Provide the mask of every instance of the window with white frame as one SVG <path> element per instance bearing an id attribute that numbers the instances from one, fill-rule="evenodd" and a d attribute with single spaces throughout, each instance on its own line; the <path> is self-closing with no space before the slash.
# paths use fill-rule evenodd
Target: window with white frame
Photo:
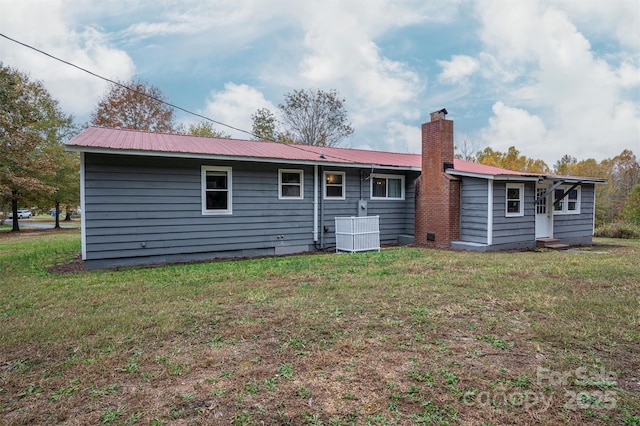
<path id="1" fill-rule="evenodd" d="M 232 169 L 228 167 L 202 166 L 201 171 L 202 201 L 202 214 L 206 215 L 221 214 L 232 214 Z"/>
<path id="2" fill-rule="evenodd" d="M 511 217 L 524 216 L 524 184 L 518 184 L 506 183 L 506 196 L 505 217 Z"/>
<path id="3" fill-rule="evenodd" d="M 324 171 L 324 199 L 336 199 L 345 200 L 345 192 L 346 180 L 344 172 L 328 171 Z"/>
<path id="4" fill-rule="evenodd" d="M 279 169 L 279 199 L 303 199 L 304 190 L 303 192 L 304 177 L 303 170 Z"/>
<path id="5" fill-rule="evenodd" d="M 554 191 L 554 214 L 580 214 L 581 193 L 581 189 L 580 185 L 572 189 L 571 186 L 561 186 Z M 566 196 L 563 197 L 566 191 L 569 191 Z"/>
<path id="6" fill-rule="evenodd" d="M 371 199 L 374 200 L 378 199 L 381 200 L 404 200 L 405 196 L 405 177 L 401 175 L 374 174 L 370 175 L 371 195 Z"/>

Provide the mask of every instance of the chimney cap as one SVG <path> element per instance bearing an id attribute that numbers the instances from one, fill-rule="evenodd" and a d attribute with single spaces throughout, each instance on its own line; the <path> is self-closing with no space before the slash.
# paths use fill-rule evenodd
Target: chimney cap
<path id="1" fill-rule="evenodd" d="M 435 120 L 445 119 L 445 117 L 448 113 L 449 112 L 445 109 L 447 108 L 441 108 L 443 109 L 430 113 L 431 121 L 437 121 Z"/>

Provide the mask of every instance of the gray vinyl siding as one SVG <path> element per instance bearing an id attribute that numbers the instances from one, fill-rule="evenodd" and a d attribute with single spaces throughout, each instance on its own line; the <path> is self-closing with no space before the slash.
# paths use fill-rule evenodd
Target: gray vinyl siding
<path id="1" fill-rule="evenodd" d="M 239 257 L 261 255 L 287 254 L 315 249 L 313 238 L 314 167 L 294 165 L 97 154 L 86 153 L 84 159 L 84 184 L 85 246 L 86 264 L 89 268 L 139 264 L 201 260 L 219 257 Z M 202 215 L 201 199 L 201 166 L 232 167 L 232 214 Z M 362 195 L 368 200 L 368 185 L 363 185 L 367 193 L 360 193 L 360 169 L 347 170 L 347 185 L 346 200 L 320 200 L 324 205 L 324 217 L 320 217 L 319 232 L 323 229 L 322 218 L 331 231 L 324 235 L 325 245 L 333 240 L 333 217 L 357 215 L 356 202 Z M 406 223 L 407 213 L 401 209 L 407 207 L 413 216 L 413 195 L 407 191 L 407 198 L 400 206 L 392 202 L 384 208 L 369 207 L 369 215 L 381 214 L 381 238 L 385 241 L 397 240 L 397 232 L 414 226 Z M 304 199 L 278 199 L 278 169 L 299 169 L 304 171 Z M 399 220 L 399 224 L 386 223 Z"/>
<path id="2" fill-rule="evenodd" d="M 410 173 L 405 175 L 405 196 L 404 200 L 371 200 L 370 180 L 364 181 L 364 192 L 368 205 L 368 216 L 380 216 L 380 238 L 382 244 L 398 243 L 398 235 L 414 235 L 415 197 L 415 181 L 419 174 L 412 174 Z M 403 173 L 393 172 L 377 171 L 375 172 L 398 175 Z"/>
<path id="3" fill-rule="evenodd" d="M 488 212 L 488 181 L 484 179 L 470 178 L 463 178 L 461 185 L 460 216 L 460 241 L 487 244 Z"/>
<path id="4" fill-rule="evenodd" d="M 531 182 L 524 183 L 524 216 L 518 217 L 507 217 L 505 213 L 506 193 L 506 182 L 494 181 L 493 188 L 493 216 L 492 223 L 493 231 L 492 245 L 483 247 L 464 246 L 464 242 L 484 245 L 488 244 L 487 237 L 487 189 L 488 181 L 483 179 L 469 178 L 463 178 L 461 189 L 460 242 L 456 242 L 456 247 L 486 250 L 494 250 L 528 248 L 535 248 L 535 183 Z M 594 184 L 583 184 L 581 188 L 580 214 L 555 214 L 553 236 L 563 243 L 574 245 L 588 245 L 592 244 L 594 200 Z"/>
<path id="5" fill-rule="evenodd" d="M 560 239 L 561 242 L 572 245 L 588 245 L 592 244 L 594 204 L 595 199 L 594 195 L 595 185 L 591 184 L 582 184 L 581 189 L 580 214 L 555 214 L 553 219 L 554 221 L 554 229 L 553 234 L 554 238 Z"/>
<path id="6" fill-rule="evenodd" d="M 514 248 L 535 247 L 535 208 L 534 204 L 535 194 L 535 183 L 531 182 L 524 183 L 524 216 L 514 217 L 507 217 L 505 213 L 506 197 L 506 182 L 494 181 L 493 192 L 493 238 L 492 243 L 493 249 L 505 249 Z"/>
<path id="7" fill-rule="evenodd" d="M 380 216 L 380 240 L 382 244 L 398 243 L 398 235 L 414 235 L 414 211 L 415 199 L 414 182 L 420 173 L 400 173 L 393 171 L 384 171 L 376 170 L 376 173 L 399 175 L 405 175 L 405 200 L 371 200 L 370 193 L 370 181 L 368 177 L 370 170 L 355 169 L 346 171 L 346 200 L 322 200 L 322 206 L 324 225 L 329 228 L 329 232 L 325 233 L 323 237 L 324 244 L 329 248 L 335 246 L 335 217 L 358 216 L 357 204 L 360 199 L 367 201 L 367 216 Z M 326 167 L 325 171 L 332 171 L 337 169 Z"/>

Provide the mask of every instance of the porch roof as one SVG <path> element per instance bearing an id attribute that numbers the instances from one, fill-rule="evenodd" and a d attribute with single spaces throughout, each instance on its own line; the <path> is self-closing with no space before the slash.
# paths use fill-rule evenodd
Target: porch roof
<path id="1" fill-rule="evenodd" d="M 606 179 L 577 176 L 566 176 L 551 174 L 546 174 L 514 171 L 476 163 L 460 160 L 454 160 L 454 169 L 447 169 L 447 173 L 457 176 L 475 177 L 485 179 L 508 181 L 541 181 L 546 180 L 555 182 L 572 183 L 606 183 Z"/>

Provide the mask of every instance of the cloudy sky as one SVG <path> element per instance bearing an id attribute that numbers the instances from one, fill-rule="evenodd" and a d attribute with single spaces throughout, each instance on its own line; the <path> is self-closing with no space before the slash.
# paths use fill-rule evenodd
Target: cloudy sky
<path id="1" fill-rule="evenodd" d="M 420 124 L 428 119 L 428 113 L 446 107 L 455 123 L 456 145 L 505 151 L 512 145 L 529 157 L 544 159 L 550 166 L 564 154 L 600 160 L 615 156 L 627 147 L 640 156 L 640 0 L 304 0 L 0 0 L 0 32 L 113 80 L 140 79 L 161 89 L 172 103 L 241 129 L 251 130 L 251 114 L 263 106 L 275 111 L 284 94 L 296 89 L 336 89 L 345 100 L 355 133 L 344 146 L 416 153 L 420 148 Z M 87 121 L 107 83 L 0 37 L 0 62 L 29 73 L 32 78 L 41 80 L 68 113 L 73 114 L 80 123 Z M 179 120 L 192 123 L 199 120 L 178 112 Z M 249 136 L 218 126 L 218 128 L 243 139 Z"/>

